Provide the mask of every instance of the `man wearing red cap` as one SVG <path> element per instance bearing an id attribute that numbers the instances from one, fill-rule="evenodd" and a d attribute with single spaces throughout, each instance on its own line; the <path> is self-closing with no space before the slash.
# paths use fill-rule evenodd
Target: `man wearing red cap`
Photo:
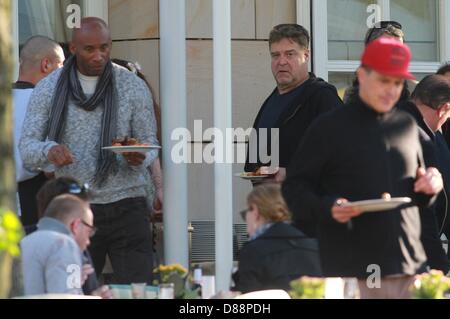
<path id="1" fill-rule="evenodd" d="M 402 91 L 404 79 L 414 78 L 408 71 L 411 55 L 407 46 L 393 39 L 381 38 L 367 45 L 362 58 L 361 66 L 357 71 L 359 83 L 359 97 L 344 107 L 322 116 L 310 127 L 293 160 L 287 171 L 287 179 L 283 186 L 283 193 L 293 214 L 300 221 L 316 223 L 324 275 L 330 277 L 358 277 L 362 298 L 408 298 L 409 288 L 416 274 L 424 269 L 426 258 L 420 239 L 421 226 L 418 206 L 429 206 L 442 188 L 442 177 L 437 169 L 424 167 L 419 131 L 414 119 L 406 113 L 393 109 Z M 369 213 L 360 206 L 350 206 L 347 202 L 378 199 L 388 192 L 393 197 L 407 197 L 411 199 L 411 203 L 387 210 Z"/>

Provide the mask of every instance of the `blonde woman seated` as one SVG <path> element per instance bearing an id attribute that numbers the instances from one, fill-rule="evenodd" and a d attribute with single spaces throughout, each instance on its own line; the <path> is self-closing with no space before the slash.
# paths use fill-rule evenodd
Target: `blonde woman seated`
<path id="1" fill-rule="evenodd" d="M 283 198 L 278 184 L 264 184 L 254 188 L 247 198 L 248 209 L 241 213 L 247 224 L 247 231 L 250 237 L 248 242 L 243 246 L 239 254 L 239 267 L 237 272 L 232 275 L 235 285 L 232 290 L 239 291 L 244 293 L 252 291 L 271 289 L 290 289 L 289 282 L 302 276 L 321 276 L 321 271 L 317 240 L 309 238 L 290 224 L 291 215 Z"/>

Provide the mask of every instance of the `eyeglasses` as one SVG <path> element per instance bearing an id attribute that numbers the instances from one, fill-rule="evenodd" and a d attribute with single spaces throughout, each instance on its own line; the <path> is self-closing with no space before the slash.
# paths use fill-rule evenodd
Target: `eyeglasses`
<path id="1" fill-rule="evenodd" d="M 87 194 L 89 191 L 89 185 L 86 183 L 81 186 L 76 183 L 71 183 L 73 184 L 70 184 L 68 189 L 68 193 L 77 195 L 80 194 Z"/>
<path id="2" fill-rule="evenodd" d="M 375 31 L 375 30 L 380 31 L 385 31 L 389 29 L 391 27 L 401 30 L 402 30 L 402 25 L 399 23 L 395 21 L 382 21 L 375 23 L 375 24 L 370 30 L 366 38 L 365 44 L 367 45 L 370 42 Z"/>
<path id="3" fill-rule="evenodd" d="M 93 237 L 96 233 L 98 229 L 94 226 L 89 224 L 82 219 L 81 218 L 81 223 L 90 229 L 90 237 Z"/>

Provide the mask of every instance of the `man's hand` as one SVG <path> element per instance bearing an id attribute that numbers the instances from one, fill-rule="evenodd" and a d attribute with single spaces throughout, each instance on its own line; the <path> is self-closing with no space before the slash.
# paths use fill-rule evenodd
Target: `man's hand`
<path id="1" fill-rule="evenodd" d="M 414 191 L 417 193 L 423 193 L 429 195 L 434 195 L 439 193 L 443 188 L 443 180 L 441 174 L 435 167 L 431 167 L 426 170 L 423 168 L 418 168 L 417 172 L 416 181 L 414 185 Z"/>
<path id="2" fill-rule="evenodd" d="M 146 157 L 147 156 L 143 153 L 137 152 L 126 152 L 122 154 L 125 159 L 130 166 L 137 166 L 142 165 Z"/>
<path id="3" fill-rule="evenodd" d="M 348 202 L 348 200 L 343 198 L 341 198 L 337 200 L 332 208 L 331 212 L 334 219 L 340 223 L 346 223 L 351 220 L 351 218 L 359 216 L 362 212 L 360 209 L 353 207 L 342 207 L 341 205 Z"/>
<path id="4" fill-rule="evenodd" d="M 91 264 L 84 264 L 82 268 L 82 283 L 84 284 L 87 279 L 89 275 L 93 274 L 95 271 Z"/>
<path id="5" fill-rule="evenodd" d="M 280 167 L 271 167 L 263 166 L 259 168 L 259 172 L 264 175 L 272 175 L 268 178 L 263 180 L 262 182 L 271 182 L 282 183 L 286 178 L 286 168 Z"/>
<path id="6" fill-rule="evenodd" d="M 62 145 L 56 145 L 51 148 L 48 153 L 47 157 L 49 161 L 53 164 L 58 167 L 61 167 L 69 165 L 73 163 L 74 161 L 74 157 L 71 152 L 66 146 Z"/>
<path id="7" fill-rule="evenodd" d="M 153 202 L 153 211 L 156 215 L 160 215 L 162 214 L 163 202 L 163 192 L 162 188 L 157 188 L 155 192 L 155 196 Z"/>

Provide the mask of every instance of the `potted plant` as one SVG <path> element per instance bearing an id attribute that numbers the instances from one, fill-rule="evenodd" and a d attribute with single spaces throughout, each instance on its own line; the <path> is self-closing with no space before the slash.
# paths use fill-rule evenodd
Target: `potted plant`
<path id="1" fill-rule="evenodd" d="M 157 275 L 158 279 L 154 280 L 154 284 L 156 285 L 168 283 L 173 283 L 174 287 L 174 297 L 177 299 L 195 299 L 199 298 L 199 289 L 192 289 L 192 281 L 187 269 L 185 269 L 182 265 L 178 264 L 171 264 L 167 265 L 161 265 L 152 271 Z"/>
<path id="2" fill-rule="evenodd" d="M 444 275 L 442 271 L 432 270 L 430 272 L 418 276 L 414 283 L 412 287 L 412 297 L 415 299 L 443 299 L 446 292 L 450 290 L 450 279 Z"/>
<path id="3" fill-rule="evenodd" d="M 291 290 L 288 292 L 292 299 L 323 299 L 325 295 L 325 279 L 321 278 L 317 278 L 305 276 L 290 282 Z"/>

